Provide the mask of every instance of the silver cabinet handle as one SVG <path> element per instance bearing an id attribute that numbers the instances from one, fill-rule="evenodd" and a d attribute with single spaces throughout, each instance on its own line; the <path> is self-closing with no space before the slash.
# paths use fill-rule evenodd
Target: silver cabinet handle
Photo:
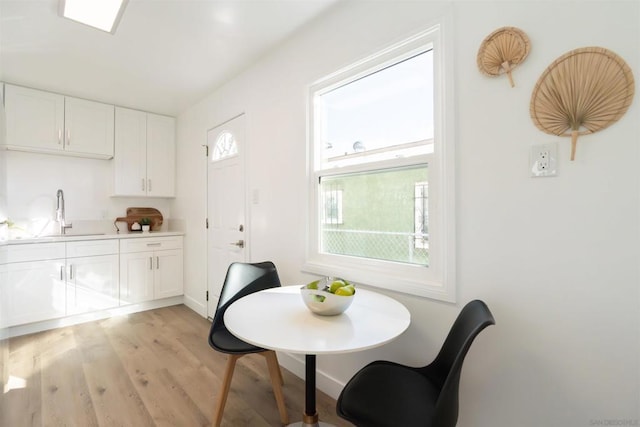
<path id="1" fill-rule="evenodd" d="M 229 243 L 232 245 L 239 246 L 237 247 L 243 248 L 245 244 L 244 240 L 241 239 L 234 243 Z"/>
<path id="2" fill-rule="evenodd" d="M 62 282 L 63 278 L 63 274 L 64 266 L 60 266 L 60 279 Z"/>
<path id="3" fill-rule="evenodd" d="M 161 246 L 161 242 L 156 242 L 154 243 L 147 243 L 148 248 L 149 247 L 152 247 Z"/>
<path id="4" fill-rule="evenodd" d="M 73 267 L 72 263 L 69 267 L 69 279 L 72 280 L 73 280 Z"/>
<path id="5" fill-rule="evenodd" d="M 150 263 L 150 270 L 153 270 L 153 258 L 151 257 L 149 257 Z"/>
<path id="6" fill-rule="evenodd" d="M 156 259 L 156 269 L 159 269 L 160 267 L 159 260 L 159 256 L 157 256 Z"/>

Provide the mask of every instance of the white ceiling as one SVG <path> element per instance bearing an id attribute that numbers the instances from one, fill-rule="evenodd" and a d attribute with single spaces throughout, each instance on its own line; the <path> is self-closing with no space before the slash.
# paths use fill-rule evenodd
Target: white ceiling
<path id="1" fill-rule="evenodd" d="M 130 0 L 114 36 L 58 16 L 58 0 L 0 0 L 0 77 L 3 81 L 163 114 L 176 115 L 198 101 L 271 50 L 298 29 L 339 0 Z"/>

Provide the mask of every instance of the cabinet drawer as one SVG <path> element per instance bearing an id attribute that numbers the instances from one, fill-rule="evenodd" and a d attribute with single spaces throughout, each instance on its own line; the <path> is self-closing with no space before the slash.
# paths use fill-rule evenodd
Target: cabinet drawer
<path id="1" fill-rule="evenodd" d="M 66 243 L 67 258 L 104 255 L 114 254 L 118 254 L 118 243 L 117 239 L 113 239 L 109 240 L 95 240 L 71 242 Z"/>
<path id="2" fill-rule="evenodd" d="M 140 252 L 171 249 L 181 249 L 183 245 L 181 236 L 173 236 L 171 237 L 158 237 L 121 239 L 120 244 L 120 252 L 125 253 Z"/>
<path id="3" fill-rule="evenodd" d="M 9 245 L 6 258 L 7 263 L 21 262 L 45 260 L 65 258 L 65 243 L 61 242 L 57 242 L 53 243 L 45 243 L 29 244 Z"/>

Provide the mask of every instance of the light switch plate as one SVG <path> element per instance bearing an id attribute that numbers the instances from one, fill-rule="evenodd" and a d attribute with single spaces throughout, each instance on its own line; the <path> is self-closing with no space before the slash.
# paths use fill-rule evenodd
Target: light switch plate
<path id="1" fill-rule="evenodd" d="M 536 144 L 531 147 L 530 156 L 530 171 L 532 177 L 548 177 L 557 175 L 557 143 L 548 143 L 546 144 Z"/>

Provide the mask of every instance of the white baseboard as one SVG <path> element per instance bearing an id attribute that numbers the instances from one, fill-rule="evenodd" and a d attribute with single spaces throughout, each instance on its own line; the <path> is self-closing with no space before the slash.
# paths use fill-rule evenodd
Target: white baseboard
<path id="1" fill-rule="evenodd" d="M 316 387 L 323 392 L 335 399 L 337 399 L 345 384 L 332 377 L 320 370 L 316 370 Z M 305 359 L 304 355 L 285 353 L 278 352 L 278 360 L 281 366 L 287 369 L 299 377 L 304 380 L 305 376 Z"/>
<path id="2" fill-rule="evenodd" d="M 50 320 L 11 327 L 0 330 L 0 339 L 9 338 L 43 331 L 107 318 L 122 315 L 174 305 L 182 304 L 184 297 L 181 295 L 179 296 L 117 307 L 110 309 L 76 315 Z"/>
<path id="3" fill-rule="evenodd" d="M 184 297 L 184 304 L 189 308 L 197 313 L 202 317 L 207 318 L 207 309 L 206 302 L 202 302 L 190 296 L 185 294 Z"/>

